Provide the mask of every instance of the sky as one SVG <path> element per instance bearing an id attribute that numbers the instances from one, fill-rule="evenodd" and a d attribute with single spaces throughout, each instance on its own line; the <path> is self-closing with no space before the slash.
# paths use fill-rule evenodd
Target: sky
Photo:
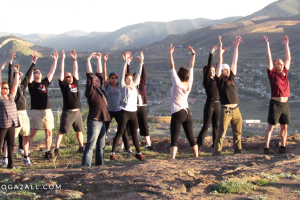
<path id="1" fill-rule="evenodd" d="M 199 18 L 216 19 L 220 19 L 233 16 L 246 16 L 260 10 L 269 4 L 277 0 L 209 0 L 153 0 L 149 1 L 137 0 L 108 0 L 104 1 L 100 0 L 2 0 L 0 4 L 1 8 L 0 17 L 0 21 L 1 27 L 0 32 L 8 32 L 26 34 L 38 33 L 51 34 L 59 34 L 74 30 L 81 30 L 87 32 L 97 31 L 98 32 L 111 32 L 123 27 L 129 25 L 151 21 L 166 22 L 181 19 L 194 19 Z"/>

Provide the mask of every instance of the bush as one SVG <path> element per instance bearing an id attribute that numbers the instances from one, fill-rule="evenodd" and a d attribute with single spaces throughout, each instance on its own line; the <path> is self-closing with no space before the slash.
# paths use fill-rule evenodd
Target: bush
<path id="1" fill-rule="evenodd" d="M 213 186 L 213 191 L 215 190 L 220 193 L 244 193 L 251 190 L 255 190 L 256 188 L 256 186 L 251 183 L 247 182 L 239 181 L 234 181 L 224 180 L 226 181 L 221 181 L 220 183 Z"/>

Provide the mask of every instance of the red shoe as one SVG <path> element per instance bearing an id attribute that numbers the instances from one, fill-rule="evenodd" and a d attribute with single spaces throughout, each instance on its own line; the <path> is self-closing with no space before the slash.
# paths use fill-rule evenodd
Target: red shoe
<path id="1" fill-rule="evenodd" d="M 116 161 L 116 155 L 115 154 L 111 154 L 110 156 L 110 160 Z"/>
<path id="2" fill-rule="evenodd" d="M 141 152 L 140 154 L 136 154 L 135 157 L 139 160 L 141 161 L 144 160 L 144 156 Z"/>

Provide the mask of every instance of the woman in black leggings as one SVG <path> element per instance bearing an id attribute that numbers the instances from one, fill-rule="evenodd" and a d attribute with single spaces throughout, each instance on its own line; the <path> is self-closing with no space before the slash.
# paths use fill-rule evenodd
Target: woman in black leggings
<path id="1" fill-rule="evenodd" d="M 206 102 L 204 108 L 203 126 L 198 136 L 197 142 L 199 150 L 200 151 L 206 136 L 207 131 L 211 122 L 212 122 L 213 132 L 212 131 L 213 141 L 212 148 L 214 148 L 215 140 L 218 133 L 219 125 L 220 107 L 219 103 L 220 99 L 219 93 L 217 88 L 217 84 L 215 80 L 215 70 L 214 66 L 211 65 L 213 60 L 214 52 L 218 47 L 219 46 L 214 46 L 211 51 L 209 55 L 208 64 L 203 69 L 203 85 L 205 89 L 207 96 Z"/>
<path id="2" fill-rule="evenodd" d="M 198 147 L 194 139 L 193 132 L 193 123 L 190 111 L 188 105 L 188 96 L 191 91 L 193 80 L 193 70 L 195 61 L 195 57 L 196 53 L 190 45 L 188 48 L 191 51 L 192 55 L 189 66 L 189 71 L 186 67 L 182 67 L 176 72 L 173 58 L 173 54 L 175 47 L 171 45 L 169 52 L 170 68 L 172 83 L 173 85 L 170 92 L 171 96 L 171 111 L 172 115 L 171 120 L 171 126 L 170 128 L 171 136 L 170 159 L 175 159 L 178 148 L 178 138 L 180 134 L 181 126 L 182 125 L 195 157 L 198 157 Z"/>

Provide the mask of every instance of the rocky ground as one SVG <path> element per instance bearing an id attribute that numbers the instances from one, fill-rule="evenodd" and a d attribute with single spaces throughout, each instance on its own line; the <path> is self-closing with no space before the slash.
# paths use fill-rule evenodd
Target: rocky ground
<path id="1" fill-rule="evenodd" d="M 145 151 L 146 161 L 138 161 L 124 154 L 118 154 L 119 162 L 107 161 L 106 166 L 86 168 L 80 168 L 81 155 L 74 153 L 69 156 L 58 158 L 56 163 L 50 163 L 31 156 L 35 166 L 29 168 L 23 167 L 16 157 L 17 170 L 11 170 L 1 168 L 0 181 L 0 199 L 7 199 L 97 199 L 300 199 L 300 133 L 288 138 L 287 154 L 278 154 L 278 144 L 280 140 L 278 136 L 273 137 L 271 143 L 271 155 L 263 155 L 264 138 L 260 136 L 255 136 L 243 139 L 243 154 L 233 155 L 232 138 L 227 138 L 224 142 L 223 155 L 216 157 L 212 157 L 211 140 L 209 136 L 199 158 L 192 158 L 191 152 L 188 142 L 184 139 L 180 139 L 178 159 L 171 162 L 168 158 L 170 138 L 152 138 L 154 146 L 153 151 Z M 35 151 L 42 151 L 43 143 L 36 144 Z M 23 191 L 16 187 L 14 190 L 8 189 L 9 185 L 15 187 L 23 185 Z M 226 185 L 233 189 L 237 187 L 237 191 L 224 190 Z M 44 184 L 49 188 L 43 189 Z M 107 151 L 106 158 L 109 155 Z"/>

